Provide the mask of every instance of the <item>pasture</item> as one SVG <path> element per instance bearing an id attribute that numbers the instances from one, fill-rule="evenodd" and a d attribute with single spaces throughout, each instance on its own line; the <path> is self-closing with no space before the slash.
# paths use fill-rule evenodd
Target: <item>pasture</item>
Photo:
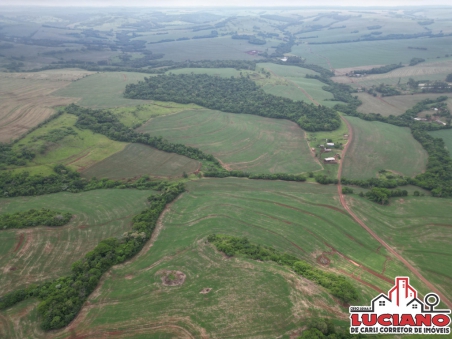
<path id="1" fill-rule="evenodd" d="M 407 176 L 413 176 L 420 173 L 425 170 L 428 154 L 417 141 L 413 138 L 409 129 L 375 121 L 370 122 L 354 117 L 346 117 L 350 123 L 354 134 L 352 142 L 347 152 L 343 165 L 342 177 L 353 179 L 365 179 L 376 177 L 379 170 L 384 169 Z"/>
<path id="2" fill-rule="evenodd" d="M 214 250 L 204 239 L 210 234 L 218 233 L 248 237 L 250 241 L 275 247 L 275 249 L 293 254 L 329 271 L 350 275 L 350 281 L 356 285 L 360 295 L 359 303 L 365 304 L 379 291 L 387 291 L 395 275 L 405 273 L 405 269 L 389 257 L 385 250 L 344 212 L 337 197 L 336 187 L 296 183 L 259 181 L 229 178 L 199 180 L 188 183 L 188 191 L 172 205 L 162 221 L 162 228 L 155 241 L 147 244 L 137 257 L 125 264 L 116 266 L 110 271 L 69 328 L 49 334 L 53 338 L 67 338 L 71 336 L 95 337 L 113 329 L 117 335 L 131 337 L 146 333 L 149 337 L 162 331 L 182 335 L 221 337 L 225 334 L 240 338 L 281 336 L 303 326 L 307 318 L 315 316 L 328 316 L 346 322 L 348 317 L 347 309 L 341 306 L 322 288 L 284 268 L 272 263 L 264 263 L 236 257 L 229 259 Z M 4 312 L 8 325 L 4 331 L 18 331 L 33 318 L 33 307 L 24 303 Z M 162 285 L 161 277 L 164 271 L 181 271 L 187 276 L 183 285 L 170 287 Z M 316 263 L 321 254 L 331 262 L 325 266 Z M 207 294 L 199 293 L 205 288 L 213 289 Z M 414 278 L 414 287 L 424 290 Z"/>
<path id="3" fill-rule="evenodd" d="M 306 78 L 306 74 L 313 75 L 319 74 L 311 70 L 294 66 L 290 66 L 267 63 L 259 63 L 256 67 L 265 69 L 270 72 L 271 72 L 272 76 L 277 78 L 269 81 L 266 79 L 262 80 L 264 91 L 270 94 L 289 98 L 296 101 L 302 100 L 311 103 L 318 104 L 330 107 L 334 106 L 336 102 L 328 101 L 334 97 L 330 92 L 324 91 L 322 88 L 325 84 L 315 79 L 310 79 Z M 280 80 L 280 83 L 275 83 L 275 81 Z"/>
<path id="4" fill-rule="evenodd" d="M 378 113 L 384 116 L 394 115 L 395 116 L 401 115 L 411 108 L 419 102 L 426 99 L 435 99 L 442 95 L 437 93 L 423 93 L 411 95 L 403 95 L 383 97 L 375 97 L 365 92 L 356 94 L 363 104 L 358 107 L 357 111 L 364 113 Z M 452 108 L 452 100 L 449 98 L 448 105 L 451 110 Z"/>
<path id="5" fill-rule="evenodd" d="M 63 69 L 65 70 L 53 70 L 31 73 L 0 73 L 0 142 L 9 142 L 19 137 L 55 113 L 55 107 L 69 104 L 78 100 L 74 98 L 64 98 L 55 94 L 58 89 L 63 88 L 87 76 L 92 73 L 81 70 Z"/>
<path id="6" fill-rule="evenodd" d="M 163 177 L 182 177 L 183 173 L 191 174 L 201 167 L 201 163 L 192 159 L 173 153 L 164 152 L 142 144 L 128 144 L 122 151 L 118 152 L 86 169 L 82 173 L 83 176 L 89 178 L 95 177 L 100 178 L 107 178 L 117 180 L 129 178 L 133 178 L 145 175 Z"/>
<path id="7" fill-rule="evenodd" d="M 450 244 L 452 237 L 452 226 L 450 216 L 451 199 L 439 199 L 431 197 L 416 197 L 392 198 L 389 206 L 381 206 L 354 195 L 347 197 L 349 204 L 353 206 L 353 211 L 365 221 L 384 241 L 398 249 L 399 253 L 413 263 L 430 282 L 434 284 L 448 297 L 452 297 L 452 272 L 449 267 L 452 259 L 452 250 Z"/>
<path id="8" fill-rule="evenodd" d="M 146 207 L 146 199 L 151 193 L 150 191 L 128 190 L 98 190 L 80 193 L 59 193 L 36 197 L 23 197 L 4 199 L 0 199 L 0 213 L 12 213 L 31 209 L 48 208 L 71 213 L 75 216 L 67 225 L 60 227 L 39 227 L 17 230 L 0 230 L 1 247 L 0 254 L 0 290 L 4 293 L 24 286 L 31 283 L 53 279 L 68 273 L 73 262 L 81 258 L 98 244 L 100 240 L 110 237 L 117 237 L 129 229 L 131 218 Z"/>
<path id="9" fill-rule="evenodd" d="M 156 118 L 139 128 L 138 131 L 149 133 L 154 136 L 161 136 L 174 143 L 180 143 L 199 148 L 204 152 L 212 154 L 222 162 L 225 168 L 246 171 L 254 173 L 276 173 L 281 172 L 293 174 L 318 170 L 322 168 L 311 154 L 304 136 L 304 132 L 295 123 L 285 120 L 265 118 L 251 115 L 226 113 L 204 109 L 197 109 Z"/>
<path id="10" fill-rule="evenodd" d="M 452 37 L 443 37 L 441 38 L 427 38 L 396 40 L 372 41 L 365 41 L 353 43 L 342 43 L 313 45 L 311 44 L 301 44 L 292 48 L 292 54 L 305 58 L 308 63 L 313 63 L 318 64 L 326 68 L 336 69 L 361 66 L 374 65 L 382 65 L 402 62 L 407 65 L 413 57 L 425 58 L 428 61 L 441 61 L 446 60 L 445 55 L 452 52 L 450 46 L 452 42 Z M 427 48 L 427 50 L 422 50 L 410 49 L 407 47 Z"/>
<path id="11" fill-rule="evenodd" d="M 429 132 L 430 135 L 436 138 L 441 138 L 444 140 L 446 147 L 448 150 L 451 156 L 452 156 L 452 130 L 448 129 L 449 130 L 443 130 L 431 132 Z"/>
<path id="12" fill-rule="evenodd" d="M 17 149 L 24 146 L 36 150 L 36 157 L 25 166 L 16 170 L 26 170 L 34 174 L 39 174 L 48 175 L 53 173 L 52 167 L 57 164 L 63 164 L 77 171 L 81 171 L 97 162 L 102 160 L 117 152 L 123 150 L 127 143 L 114 141 L 101 134 L 93 133 L 92 131 L 79 129 L 74 126 L 77 120 L 76 115 L 64 114 L 32 132 L 13 146 Z M 67 128 L 72 128 L 76 135 L 69 135 L 55 142 L 47 141 L 44 138 L 53 130 L 59 130 Z M 41 146 L 45 147 L 43 153 L 40 152 Z"/>
<path id="13" fill-rule="evenodd" d="M 127 99 L 122 96 L 126 85 L 131 83 L 135 83 L 147 77 L 152 76 L 144 73 L 122 72 L 106 72 L 93 74 L 56 92 L 55 95 L 79 99 L 78 104 L 82 106 L 93 108 L 110 108 L 120 106 L 135 106 L 139 104 L 151 103 L 145 100 L 137 100 Z"/>

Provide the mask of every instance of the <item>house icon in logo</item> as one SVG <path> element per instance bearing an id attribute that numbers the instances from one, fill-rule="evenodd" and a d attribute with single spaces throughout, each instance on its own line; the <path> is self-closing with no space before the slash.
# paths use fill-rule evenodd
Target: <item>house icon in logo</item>
<path id="1" fill-rule="evenodd" d="M 450 329 L 448 326 L 451 321 L 449 314 L 452 312 L 447 309 L 434 309 L 440 302 L 438 295 L 434 293 L 430 293 L 425 296 L 423 302 L 418 298 L 418 294 L 415 288 L 410 285 L 409 277 L 396 277 L 394 286 L 389 290 L 387 295 L 383 293 L 372 299 L 370 306 L 350 306 L 350 318 L 351 322 L 350 333 L 372 334 L 381 333 L 407 334 L 412 333 L 450 334 Z"/>

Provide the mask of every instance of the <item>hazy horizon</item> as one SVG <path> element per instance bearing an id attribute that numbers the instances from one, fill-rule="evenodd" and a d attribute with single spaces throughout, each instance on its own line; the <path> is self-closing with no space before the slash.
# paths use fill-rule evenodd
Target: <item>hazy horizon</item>
<path id="1" fill-rule="evenodd" d="M 156 1 L 130 0 L 125 6 L 123 1 L 117 0 L 92 0 L 68 1 L 46 0 L 42 1 L 28 0 L 4 0 L 0 6 L 5 7 L 18 7 L 22 6 L 45 7 L 279 7 L 360 7 L 364 8 L 371 7 L 414 7 L 451 6 L 450 0 L 439 0 L 434 2 L 422 0 L 413 0 L 409 1 L 405 0 L 393 1 L 388 0 L 372 1 L 367 1 L 365 6 L 361 1 L 351 0 L 338 2 L 336 1 L 304 1 L 304 2 L 289 0 L 285 0 L 279 1 L 276 5 L 274 1 L 260 0 L 250 0 L 246 1 L 234 0 L 228 0 L 213 5 L 211 1 L 201 0 L 196 0 L 188 2 L 179 0 Z"/>

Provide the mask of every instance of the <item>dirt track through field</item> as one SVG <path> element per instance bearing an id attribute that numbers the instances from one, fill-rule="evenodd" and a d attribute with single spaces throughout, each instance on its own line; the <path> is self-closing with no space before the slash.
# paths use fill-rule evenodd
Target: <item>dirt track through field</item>
<path id="1" fill-rule="evenodd" d="M 345 197 L 342 193 L 341 176 L 342 170 L 342 166 L 347 150 L 353 139 L 353 131 L 352 127 L 348 121 L 342 117 L 341 118 L 346 124 L 348 128 L 349 132 L 349 137 L 347 142 L 342 153 L 342 158 L 339 165 L 338 174 L 338 192 L 340 199 L 341 203 L 344 208 L 352 217 L 355 221 L 359 224 L 376 240 L 401 262 L 415 275 L 432 291 L 437 294 L 446 305 L 450 308 L 452 308 L 452 302 L 446 298 L 444 294 L 440 292 L 437 288 L 424 277 L 422 275 L 416 268 L 405 259 L 393 248 L 389 245 L 382 239 L 370 228 L 354 213 L 346 202 Z"/>

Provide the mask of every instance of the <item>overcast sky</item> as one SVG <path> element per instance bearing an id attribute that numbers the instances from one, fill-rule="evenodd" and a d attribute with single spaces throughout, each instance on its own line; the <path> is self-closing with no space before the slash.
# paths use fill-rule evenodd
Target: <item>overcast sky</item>
<path id="1" fill-rule="evenodd" d="M 411 6 L 434 5 L 451 5 L 451 0 L 363 0 L 348 0 L 340 1 L 326 0 L 310 1 L 299 0 L 226 0 L 215 2 L 211 0 L 192 0 L 188 1 L 180 0 L 130 0 L 126 1 L 122 0 L 0 0 L 0 5 L 8 5 L 15 6 L 19 5 L 34 6 L 119 6 L 123 7 L 132 6 L 155 7 L 174 7 L 203 6 L 207 7 L 218 6 L 279 6 L 359 6 Z"/>

